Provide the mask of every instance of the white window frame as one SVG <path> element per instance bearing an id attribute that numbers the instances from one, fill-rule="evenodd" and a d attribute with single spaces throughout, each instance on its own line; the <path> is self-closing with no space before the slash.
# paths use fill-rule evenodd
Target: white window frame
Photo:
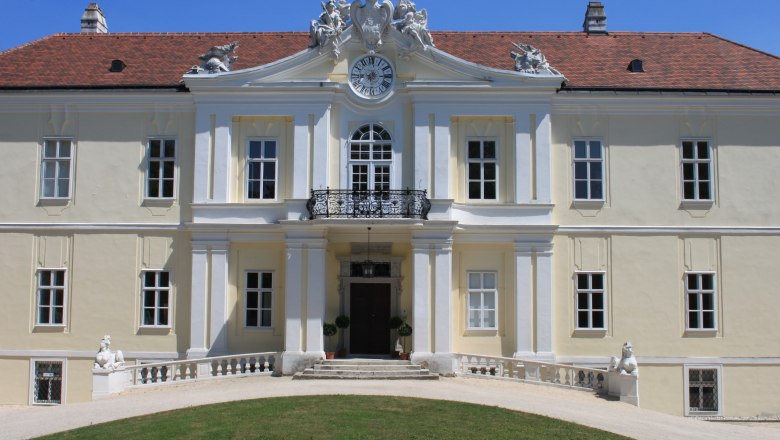
<path id="1" fill-rule="evenodd" d="M 275 272 L 267 270 L 246 270 L 244 276 L 244 328 L 254 330 L 272 330 L 275 322 L 274 317 L 274 308 L 276 300 L 275 289 Z M 258 307 L 251 310 L 257 310 L 257 325 L 249 325 L 247 321 L 247 312 L 250 310 L 248 302 L 250 293 L 258 295 Z M 265 292 L 270 292 L 271 298 L 270 316 L 271 315 L 269 326 L 262 326 L 262 312 L 267 309 L 262 307 L 262 294 Z M 258 276 L 258 287 L 250 289 L 248 283 L 248 276 L 255 272 Z M 271 288 L 262 288 L 262 278 L 263 274 L 271 274 Z"/>
<path id="2" fill-rule="evenodd" d="M 73 138 L 63 137 L 61 138 L 44 138 L 40 146 L 39 179 L 40 188 L 38 193 L 40 201 L 68 201 L 73 199 L 75 159 L 76 155 L 76 143 Z M 55 196 L 45 196 L 45 164 L 51 162 L 57 163 L 66 159 L 60 158 L 60 142 L 70 142 L 70 153 L 68 157 L 68 196 L 58 196 L 59 185 L 58 180 L 60 180 L 59 173 L 60 168 L 58 165 L 54 180 L 55 184 L 54 190 Z M 56 142 L 57 157 L 46 157 L 46 144 L 49 142 Z"/>
<path id="3" fill-rule="evenodd" d="M 718 289 L 716 272 L 712 271 L 686 271 L 684 274 L 684 295 L 685 317 L 685 328 L 687 332 L 716 332 L 718 329 Z M 713 310 L 705 310 L 703 306 L 702 296 L 709 293 L 713 296 L 712 300 Z M 709 313 L 711 312 L 713 316 L 713 328 L 703 328 L 703 319 L 704 313 Z M 701 282 L 701 275 L 707 275 L 712 277 L 712 289 L 703 289 Z M 696 310 L 690 310 L 689 294 L 697 294 L 699 306 Z M 688 279 L 690 275 L 694 275 L 698 277 L 699 285 L 697 289 L 689 289 Z M 695 328 L 690 326 L 690 313 L 697 312 L 700 326 Z"/>
<path id="4" fill-rule="evenodd" d="M 173 299 L 172 272 L 167 269 L 146 269 L 141 271 L 140 305 L 139 307 L 140 313 L 139 320 L 140 328 L 172 328 L 173 314 Z M 154 324 L 145 324 L 144 319 L 146 306 L 145 302 L 146 292 L 155 291 L 154 318 Z M 166 290 L 168 295 L 167 318 L 167 324 L 157 324 L 159 321 L 159 310 L 164 309 L 159 304 L 159 293 Z M 155 283 L 155 287 L 147 287 L 145 284 L 146 273 L 156 273 Z M 168 286 L 166 287 L 159 285 L 159 273 L 168 273 Z"/>
<path id="5" fill-rule="evenodd" d="M 500 146 L 498 138 L 490 137 L 470 137 L 466 138 L 465 149 L 465 194 L 466 198 L 469 202 L 496 203 L 501 199 L 500 160 Z M 495 198 L 489 199 L 484 198 L 484 186 L 486 182 L 484 175 L 484 164 L 491 163 L 495 165 Z M 472 181 L 470 178 L 469 168 L 471 163 L 476 163 L 480 165 L 481 173 L 479 182 L 481 190 L 481 198 L 471 198 L 470 189 L 470 184 Z M 480 159 L 475 159 L 469 158 L 469 144 L 472 142 L 480 142 Z M 489 159 L 484 158 L 484 146 L 485 142 L 493 142 L 495 146 L 495 158 Z"/>
<path id="6" fill-rule="evenodd" d="M 146 143 L 146 165 L 143 200 L 153 200 L 168 201 L 177 199 L 178 189 L 178 178 L 179 172 L 178 167 L 179 147 L 177 139 L 172 137 L 150 137 Z M 164 196 L 162 183 L 166 180 L 163 176 L 164 164 L 160 170 L 160 177 L 156 178 L 160 183 L 159 189 L 160 196 L 149 196 L 151 177 L 151 161 L 158 161 L 162 163 L 169 162 L 173 162 L 172 195 L 169 197 Z M 161 156 L 157 158 L 151 158 L 151 143 L 158 140 L 161 144 Z M 171 158 L 164 155 L 165 151 L 165 142 L 174 141 L 174 156 Z"/>
<path id="7" fill-rule="evenodd" d="M 368 192 L 376 191 L 376 171 L 379 166 L 387 166 L 389 170 L 388 181 L 388 190 L 393 189 L 394 182 L 393 177 L 395 173 L 394 164 L 394 139 L 393 135 L 389 129 L 380 123 L 376 122 L 361 124 L 361 125 L 351 132 L 347 144 L 347 154 L 348 166 L 347 171 L 348 189 L 352 190 L 355 183 L 353 179 L 354 175 L 353 170 L 354 166 L 364 165 L 367 166 L 368 179 L 366 183 Z M 369 159 L 352 159 L 352 150 L 353 146 L 358 144 L 369 145 Z M 389 145 L 389 149 L 390 159 L 374 159 L 374 145 Z M 353 140 L 355 134 L 368 125 L 372 137 L 368 140 Z M 375 139 L 374 134 L 380 130 L 384 131 L 389 135 L 390 140 Z"/>
<path id="8" fill-rule="evenodd" d="M 606 151 L 603 140 L 599 138 L 574 138 L 571 147 L 572 169 L 572 200 L 576 202 L 604 202 L 606 199 L 606 176 L 605 155 Z M 594 180 L 591 175 L 591 164 L 599 162 L 601 173 L 601 198 L 592 197 L 591 185 Z M 577 198 L 577 181 L 584 181 L 587 185 L 587 198 Z M 576 143 L 585 141 L 587 158 L 577 158 L 576 153 Z M 576 169 L 577 163 L 584 163 L 587 165 L 586 170 L 587 175 L 586 179 L 577 179 Z M 596 159 L 591 157 L 591 142 L 598 142 L 600 147 L 600 158 Z"/>
<path id="9" fill-rule="evenodd" d="M 40 268 L 36 271 L 35 292 L 35 327 L 49 327 L 53 328 L 66 327 L 68 322 L 68 297 L 69 291 L 68 287 L 69 281 L 68 272 L 67 268 Z M 40 309 L 41 305 L 40 300 L 41 290 L 45 288 L 53 290 L 59 287 L 52 284 L 45 286 L 41 286 L 41 274 L 47 271 L 64 271 L 64 277 L 63 284 L 61 287 L 63 291 L 62 319 L 62 323 L 51 323 L 51 319 L 52 315 L 51 311 L 54 307 L 50 305 L 48 306 L 50 310 L 49 319 L 48 323 L 40 322 Z M 50 295 L 50 304 L 52 303 Z"/>
<path id="10" fill-rule="evenodd" d="M 711 139 L 705 138 L 682 138 L 679 144 L 680 176 L 680 196 L 683 203 L 713 203 L 715 199 L 715 167 L 714 150 Z M 709 170 L 709 178 L 708 182 L 709 198 L 704 198 L 700 197 L 700 183 L 698 166 L 702 163 L 707 163 Z M 685 184 L 686 182 L 684 170 L 685 164 L 694 164 L 694 179 L 688 181 L 694 183 L 694 198 L 685 198 Z M 709 159 L 698 159 L 698 142 L 706 142 Z M 684 158 L 684 143 L 693 142 L 694 159 L 688 159 Z"/>
<path id="11" fill-rule="evenodd" d="M 574 278 L 574 325 L 576 331 L 604 331 L 608 330 L 608 314 L 607 279 L 605 271 L 576 271 Z M 602 289 L 593 289 L 592 287 L 584 288 L 580 288 L 578 281 L 579 275 L 588 275 L 591 281 L 593 275 L 600 275 L 602 278 Z M 588 309 L 579 309 L 579 293 L 589 294 Z M 594 310 L 592 304 L 592 296 L 599 293 L 602 295 L 602 301 L 603 308 Z M 602 319 L 603 323 L 603 327 L 593 327 L 593 312 L 600 311 L 603 315 Z M 589 327 L 581 327 L 579 324 L 579 314 L 581 311 L 589 313 Z M 592 280 L 589 285 L 592 286 Z"/>
<path id="12" fill-rule="evenodd" d="M 683 369 L 684 375 L 684 412 L 685 416 L 722 416 L 724 407 L 723 394 L 723 370 L 722 365 L 714 364 L 686 364 Z M 690 400 L 690 370 L 716 370 L 717 401 L 718 407 L 717 411 L 691 411 Z"/>
<path id="13" fill-rule="evenodd" d="M 281 180 L 279 173 L 280 168 L 279 165 L 281 151 L 280 144 L 280 139 L 276 137 L 255 137 L 246 139 L 245 162 L 246 160 L 244 189 L 245 193 L 245 200 L 256 202 L 269 202 L 277 201 L 279 197 Z M 272 198 L 263 198 L 263 182 L 266 181 L 263 164 L 274 163 L 274 194 Z M 259 158 L 250 158 L 251 146 L 252 142 L 262 142 L 262 156 Z M 265 147 L 267 142 L 274 142 L 276 147 L 275 157 L 271 159 L 265 157 Z M 250 183 L 254 181 L 260 181 L 259 198 L 254 198 L 250 197 Z M 250 168 L 253 163 L 260 163 L 260 175 L 259 179 L 250 180 Z"/>
<path id="14" fill-rule="evenodd" d="M 29 390 L 29 404 L 36 406 L 57 406 L 67 404 L 67 374 L 68 362 L 67 358 L 43 358 L 31 357 L 30 359 Z M 50 363 L 57 362 L 62 364 L 62 373 L 60 403 L 40 403 L 36 402 L 35 390 L 36 372 L 36 363 L 45 362 Z"/>
<path id="15" fill-rule="evenodd" d="M 499 326 L 499 275 L 497 271 L 466 271 L 466 329 L 470 331 L 496 331 Z M 485 326 L 485 312 L 492 310 L 485 308 L 484 295 L 493 293 L 494 299 L 494 326 L 491 327 Z M 480 321 L 482 325 L 477 327 L 472 327 L 470 318 L 472 310 L 476 310 L 480 312 Z M 484 274 L 494 275 L 495 287 L 491 289 L 484 287 Z M 471 275 L 480 275 L 480 288 L 476 289 L 472 289 L 470 285 L 470 279 Z M 471 304 L 471 298 L 472 294 L 480 294 L 480 309 L 472 309 Z"/>

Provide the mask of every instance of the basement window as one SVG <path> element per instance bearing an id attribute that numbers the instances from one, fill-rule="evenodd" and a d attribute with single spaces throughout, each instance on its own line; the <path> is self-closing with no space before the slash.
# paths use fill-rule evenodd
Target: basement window
<path id="1" fill-rule="evenodd" d="M 628 70 L 633 73 L 639 73 L 644 72 L 643 61 L 644 60 L 639 59 L 635 59 L 630 62 L 630 63 L 628 67 Z"/>
<path id="2" fill-rule="evenodd" d="M 112 59 L 111 65 L 109 71 L 117 73 L 121 72 L 127 67 L 125 63 L 121 60 L 117 59 L 113 60 Z"/>

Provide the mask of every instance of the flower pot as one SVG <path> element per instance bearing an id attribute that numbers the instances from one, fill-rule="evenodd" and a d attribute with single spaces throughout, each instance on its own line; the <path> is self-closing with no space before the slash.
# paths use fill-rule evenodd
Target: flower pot
<path id="1" fill-rule="evenodd" d="M 326 359 L 334 359 L 335 357 L 335 352 L 326 352 L 325 355 L 326 355 Z"/>
<path id="2" fill-rule="evenodd" d="M 400 352 L 400 360 L 409 360 L 410 353 L 406 352 L 402 352 L 401 354 Z"/>

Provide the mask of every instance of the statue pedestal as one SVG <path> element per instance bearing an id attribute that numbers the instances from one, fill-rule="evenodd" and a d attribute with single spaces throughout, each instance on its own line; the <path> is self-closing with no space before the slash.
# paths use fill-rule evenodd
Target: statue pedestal
<path id="1" fill-rule="evenodd" d="M 610 396 L 617 397 L 622 401 L 639 407 L 638 384 L 638 376 L 621 374 L 616 372 L 610 372 L 608 375 L 608 392 Z"/>
<path id="2" fill-rule="evenodd" d="M 93 379 L 92 396 L 92 400 L 99 400 L 121 392 L 130 384 L 130 378 L 127 370 L 123 366 L 116 369 L 104 369 L 98 368 L 92 370 Z"/>

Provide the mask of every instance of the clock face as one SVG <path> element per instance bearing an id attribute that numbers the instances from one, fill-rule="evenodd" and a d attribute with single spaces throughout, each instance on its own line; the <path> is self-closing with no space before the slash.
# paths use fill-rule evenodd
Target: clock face
<path id="1" fill-rule="evenodd" d="M 385 58 L 374 55 L 370 55 L 358 59 L 353 65 L 350 72 L 350 85 L 355 92 L 363 96 L 370 98 L 375 98 L 385 95 L 391 89 L 394 79 L 394 73 L 392 65 Z"/>

